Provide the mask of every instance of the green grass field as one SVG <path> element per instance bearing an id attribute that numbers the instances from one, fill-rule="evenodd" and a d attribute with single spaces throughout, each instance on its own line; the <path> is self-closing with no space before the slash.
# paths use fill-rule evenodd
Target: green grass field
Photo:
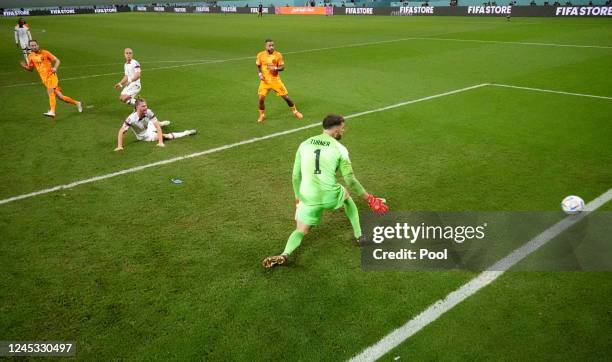
<path id="1" fill-rule="evenodd" d="M 289 266 L 265 272 L 259 263 L 263 257 L 281 252 L 295 223 L 291 172 L 295 150 L 301 141 L 320 131 L 316 127 L 214 153 L 0 205 L 0 340 L 76 340 L 79 359 L 341 360 L 352 357 L 475 276 L 468 272 L 363 272 L 359 248 L 354 245 L 350 226 L 342 212 L 328 213 L 320 226 L 307 236 Z M 296 17 L 232 15 L 119 14 L 28 18 L 34 38 L 63 61 L 59 73 L 62 90 L 88 107 L 83 114 L 59 102 L 56 121 L 42 117 L 49 104 L 37 75 L 20 70 L 18 48 L 11 47 L 14 19 L 0 19 L 0 121 L 3 132 L 0 200 L 315 123 L 329 113 L 349 115 L 488 82 L 612 97 L 612 23 L 607 19 L 526 19 L 427 17 Z M 574 193 L 589 201 L 612 187 L 612 100 L 489 86 L 483 87 L 349 119 L 343 143 L 347 146 L 358 178 L 370 192 L 386 197 L 393 210 L 558 210 L 561 198 Z M 509 272 L 386 355 L 384 359 L 453 360 L 605 360 L 612 354 L 612 280 L 610 272 Z M 136 140 L 129 132 L 124 153 L 114 153 L 117 130 L 131 109 L 118 101 L 113 85 L 122 77 L 122 48 L 132 47 L 143 68 L 143 96 L 160 118 L 172 120 L 171 130 L 198 128 L 199 135 L 168 142 L 164 150 Z M 287 64 L 282 78 L 305 119 L 297 121 L 280 98 L 268 96 L 266 124 L 257 124 L 257 77 L 254 60 L 266 37 L 273 37 Z M 518 42 L 577 45 L 568 47 L 522 44 Z M 182 178 L 182 186 L 171 183 L 170 178 Z M 363 213 L 368 205 L 357 202 Z"/>

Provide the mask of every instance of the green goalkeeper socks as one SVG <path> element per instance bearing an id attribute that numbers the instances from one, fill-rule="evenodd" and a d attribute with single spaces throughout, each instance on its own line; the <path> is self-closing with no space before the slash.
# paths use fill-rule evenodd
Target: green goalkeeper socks
<path id="1" fill-rule="evenodd" d="M 289 255 L 300 245 L 302 240 L 304 236 L 304 233 L 297 230 L 294 230 L 289 237 L 285 248 L 282 254 L 285 255 Z"/>
<path id="2" fill-rule="evenodd" d="M 352 198 L 349 198 L 344 201 L 344 209 L 347 216 L 352 226 L 354 233 L 355 238 L 359 239 L 358 238 L 362 236 L 362 234 L 359 217 L 359 213 L 356 205 Z"/>

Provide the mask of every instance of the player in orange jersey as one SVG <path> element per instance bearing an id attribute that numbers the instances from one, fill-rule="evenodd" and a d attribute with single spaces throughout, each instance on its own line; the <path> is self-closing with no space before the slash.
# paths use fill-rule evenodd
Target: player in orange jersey
<path id="1" fill-rule="evenodd" d="M 41 78 L 43 85 L 47 88 L 47 92 L 49 97 L 50 110 L 43 114 L 48 117 L 55 117 L 56 100 L 56 96 L 60 98 L 64 102 L 72 104 L 76 106 L 79 112 L 83 112 L 82 103 L 62 94 L 62 90 L 59 86 L 59 81 L 57 75 L 57 70 L 61 61 L 47 50 L 41 50 L 36 40 L 30 40 L 28 44 L 32 52 L 28 55 L 28 62 L 26 63 L 22 61 L 20 64 L 25 70 L 29 71 L 36 70 Z"/>
<path id="2" fill-rule="evenodd" d="M 285 70 L 284 60 L 282 54 L 275 50 L 273 39 L 266 39 L 265 44 L 265 50 L 257 54 L 256 62 L 260 83 L 258 91 L 259 99 L 259 115 L 258 122 L 261 123 L 265 120 L 265 98 L 270 90 L 274 91 L 277 95 L 283 98 L 291 109 L 296 118 L 302 119 L 303 115 L 297 110 L 293 101 L 289 98 L 287 89 L 280 78 L 279 72 Z"/>

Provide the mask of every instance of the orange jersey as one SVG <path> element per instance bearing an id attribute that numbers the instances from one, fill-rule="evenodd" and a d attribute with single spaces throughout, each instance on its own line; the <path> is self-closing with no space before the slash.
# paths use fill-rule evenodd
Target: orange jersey
<path id="1" fill-rule="evenodd" d="M 275 66 L 280 67 L 284 65 L 283 57 L 281 53 L 277 51 L 275 51 L 271 54 L 264 50 L 264 51 L 257 53 L 256 63 L 260 68 L 264 77 L 267 82 L 280 80 L 279 72 L 269 69 L 270 68 Z"/>
<path id="2" fill-rule="evenodd" d="M 47 50 L 42 50 L 37 53 L 31 52 L 28 56 L 28 67 L 35 67 L 43 82 L 50 76 L 53 74 L 52 70 L 53 66 L 52 64 L 57 58 Z"/>

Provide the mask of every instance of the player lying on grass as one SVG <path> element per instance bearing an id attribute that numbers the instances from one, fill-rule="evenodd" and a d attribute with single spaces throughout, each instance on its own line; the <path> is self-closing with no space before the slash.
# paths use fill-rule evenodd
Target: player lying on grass
<path id="1" fill-rule="evenodd" d="M 141 89 L 141 70 L 139 62 L 133 59 L 133 51 L 129 48 L 124 48 L 124 55 L 125 60 L 124 69 L 124 77 L 115 85 L 115 89 L 122 89 L 119 98 L 120 101 L 130 105 L 135 105 L 136 97 Z"/>
<path id="2" fill-rule="evenodd" d="M 31 51 L 28 55 L 28 63 L 22 62 L 20 64 L 26 71 L 31 71 L 35 68 L 47 90 L 50 108 L 48 112 L 44 113 L 45 116 L 54 118 L 56 107 L 56 96 L 66 103 L 72 104 L 77 107 L 78 113 L 83 111 L 81 103 L 67 96 L 63 95 L 62 90 L 59 86 L 59 80 L 57 75 L 57 71 L 60 64 L 60 60 L 48 51 L 40 49 L 37 40 L 30 40 L 28 44 Z"/>
<path id="3" fill-rule="evenodd" d="M 136 136 L 137 140 L 150 142 L 157 141 L 157 146 L 165 148 L 164 139 L 170 140 L 196 134 L 198 132 L 194 129 L 181 132 L 163 133 L 161 127 L 169 125 L 171 121 L 165 121 L 159 122 L 153 111 L 149 109 L 144 99 L 137 99 L 135 102 L 135 111 L 127 117 L 118 132 L 117 139 L 117 146 L 114 151 L 119 151 L 123 150 L 124 134 L 131 128 Z"/>
<path id="4" fill-rule="evenodd" d="M 343 207 L 346 214 L 352 226 L 354 234 L 358 244 L 363 243 L 362 233 L 357 206 L 346 189 L 338 183 L 336 175 L 338 169 L 350 190 L 365 200 L 373 212 L 380 214 L 385 214 L 389 210 L 384 199 L 375 197 L 367 192 L 355 177 L 353 171 L 349 157 L 348 151 L 339 141 L 346 130 L 343 116 L 333 115 L 328 115 L 323 121 L 324 132 L 320 135 L 314 136 L 301 143 L 297 151 L 293 171 L 293 185 L 296 201 L 296 230 L 292 232 L 281 255 L 266 257 L 262 263 L 265 268 L 269 268 L 286 263 L 288 257 L 301 243 L 302 239 L 309 231 L 311 227 L 319 224 L 324 210 L 335 210 Z"/>
<path id="5" fill-rule="evenodd" d="M 284 99 L 297 119 L 302 119 L 303 115 L 297 110 L 296 106 L 289 96 L 286 88 L 280 78 L 279 72 L 284 71 L 285 66 L 282 54 L 275 50 L 273 39 L 266 39 L 265 44 L 265 50 L 258 53 L 256 59 L 256 64 L 260 81 L 258 90 L 259 100 L 259 114 L 258 123 L 262 123 L 265 118 L 265 98 L 270 90 L 274 91 L 276 94 Z"/>

